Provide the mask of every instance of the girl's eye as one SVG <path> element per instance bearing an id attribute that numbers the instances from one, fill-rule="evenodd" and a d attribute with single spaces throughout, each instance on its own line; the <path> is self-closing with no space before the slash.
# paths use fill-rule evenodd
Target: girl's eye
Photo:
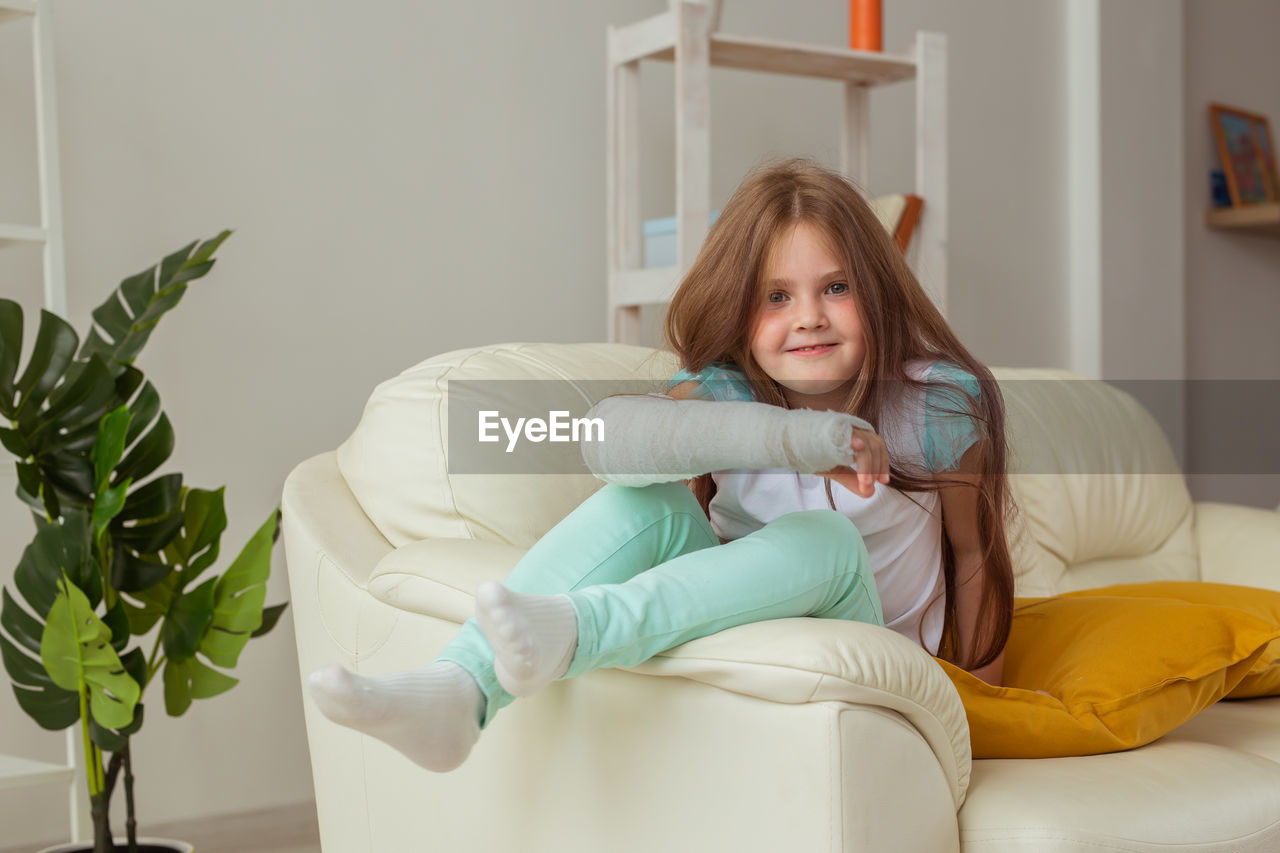
<path id="1" fill-rule="evenodd" d="M 845 282 L 834 282 L 829 284 L 827 290 L 837 295 L 843 295 L 850 292 L 849 287 Z M 782 291 L 772 291 L 766 296 L 766 301 L 770 303 L 778 303 L 788 298 L 786 293 Z"/>

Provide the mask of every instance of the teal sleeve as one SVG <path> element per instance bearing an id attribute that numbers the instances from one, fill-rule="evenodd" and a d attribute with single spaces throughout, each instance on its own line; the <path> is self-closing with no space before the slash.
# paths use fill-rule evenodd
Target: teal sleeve
<path id="1" fill-rule="evenodd" d="M 962 456 L 980 437 L 979 425 L 970 413 L 972 404 L 951 385 L 959 386 L 977 402 L 980 398 L 980 386 L 975 376 L 959 366 L 945 362 L 938 362 L 930 371 L 927 380 L 930 384 L 926 392 L 923 451 L 928 468 L 932 471 L 955 471 Z"/>
<path id="2" fill-rule="evenodd" d="M 728 362 L 715 362 L 696 374 L 682 368 L 667 383 L 667 393 L 676 386 L 686 382 L 695 381 L 700 383 L 690 396 L 697 399 L 724 401 L 729 400 L 750 402 L 754 400 L 746 374 L 733 364 Z"/>

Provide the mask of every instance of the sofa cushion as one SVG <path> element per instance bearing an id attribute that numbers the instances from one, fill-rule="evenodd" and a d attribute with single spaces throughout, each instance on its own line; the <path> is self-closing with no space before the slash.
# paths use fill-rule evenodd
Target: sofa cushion
<path id="1" fill-rule="evenodd" d="M 995 687 L 944 661 L 938 660 L 959 690 L 969 720 L 974 758 L 1020 758 L 1089 755 L 1133 748 L 1158 739 L 1233 690 L 1280 636 L 1280 624 L 1228 606 L 1196 603 L 1165 597 L 1136 596 L 1110 588 L 1044 599 L 1017 599 L 1013 625 L 1005 653 L 1003 686 Z"/>
<path id="2" fill-rule="evenodd" d="M 1166 735 L 1159 743 L 1185 741 L 1211 744 L 1270 761 L 1280 767 L 1280 725 L 1276 724 L 1280 716 L 1280 697 L 1258 697 L 1245 700 L 1225 700 L 1215 704 Z"/>
<path id="3" fill-rule="evenodd" d="M 1263 853 L 1280 849 L 1280 765 L 1246 751 L 1171 735 L 1141 748 L 1109 754 L 1032 761 L 1001 759 L 974 761 L 969 792 L 964 806 L 958 814 L 960 842 L 965 853 L 1009 853 L 1032 850 L 1038 853 L 1197 851 Z M 1258 721 L 1274 725 L 1280 699 L 1249 700 L 1269 705 L 1258 709 Z M 1191 722 L 1213 715 L 1221 706 L 1214 706 Z"/>
<path id="4" fill-rule="evenodd" d="M 427 360 L 376 386 L 354 432 L 337 450 L 338 467 L 356 499 L 379 531 L 396 547 L 427 538 L 466 538 L 529 547 L 602 484 L 581 465 L 581 473 L 531 473 L 523 474 L 455 473 L 448 464 L 449 383 L 457 381 L 504 380 L 545 380 L 545 386 L 511 382 L 491 386 L 498 395 L 492 406 L 503 413 L 519 408 L 521 392 L 537 398 L 549 395 L 584 412 L 599 398 L 610 394 L 602 385 L 653 382 L 656 391 L 676 370 L 675 356 L 649 348 L 614 344 L 546 344 L 508 343 L 451 352 Z M 580 381 L 593 382 L 592 391 L 580 390 Z M 532 405 L 544 405 L 547 400 L 531 399 Z"/>

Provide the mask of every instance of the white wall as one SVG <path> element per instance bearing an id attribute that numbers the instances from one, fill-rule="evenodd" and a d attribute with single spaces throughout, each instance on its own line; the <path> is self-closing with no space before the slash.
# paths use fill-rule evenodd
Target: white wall
<path id="1" fill-rule="evenodd" d="M 1129 0 L 1125 3 L 1073 0 L 1065 9 L 1067 142 L 1064 200 L 1068 209 L 1067 254 L 1070 301 L 1070 368 L 1081 375 L 1119 382 L 1142 402 L 1162 425 L 1178 459 L 1184 455 L 1186 401 L 1182 380 L 1185 358 L 1184 289 L 1182 230 L 1183 187 L 1182 102 L 1183 58 L 1181 1 Z"/>
<path id="2" fill-rule="evenodd" d="M 951 325 L 974 354 L 989 365 L 1066 367 L 1067 354 L 1065 249 L 1061 239 L 1066 213 L 1061 202 L 1064 112 L 1061 81 L 1064 49 L 1061 24 L 1063 0 L 1024 3 L 1005 0 L 970 0 L 964 4 L 931 0 L 895 0 L 885 3 L 885 46 L 905 43 L 916 30 L 943 32 L 948 36 L 949 106 L 949 189 L 948 302 Z M 871 187 L 878 193 L 910 185 L 914 164 L 909 136 L 902 137 L 914 119 L 911 85 L 872 91 Z M 836 39 L 845 21 L 838 14 Z"/>
<path id="3" fill-rule="evenodd" d="M 55 15 L 70 309 L 76 327 L 121 279 L 189 241 L 235 227 L 216 267 L 162 323 L 139 362 L 159 387 L 179 440 L 167 470 L 182 470 L 191 484 L 228 487 L 227 559 L 275 505 L 287 472 L 302 459 L 333 448 L 350 432 L 373 385 L 419 360 L 451 349 L 510 340 L 593 341 L 604 337 L 604 28 L 661 11 L 663 0 L 560 4 L 483 0 L 464 3 L 207 0 L 58 0 Z M 953 325 L 979 358 L 993 364 L 1068 367 L 1070 343 L 1065 191 L 1065 2 L 898 0 L 887 5 L 886 46 L 897 50 L 917 28 L 941 31 L 950 37 L 950 300 Z M 249 645 L 237 673 L 243 684 L 174 721 L 164 717 L 157 695 L 137 749 L 142 820 L 154 822 L 300 801 L 312 796 L 288 615 L 275 634 Z M 713 207 L 722 203 L 746 169 L 767 154 L 808 154 L 836 163 L 840 94 L 838 84 L 713 71 Z M 36 184 L 20 163 L 33 162 L 29 57 L 21 25 L 0 26 L 0 217 L 33 218 Z M 729 2 L 721 25 L 727 31 L 839 46 L 846 34 L 842 3 Z M 671 68 L 653 63 L 643 70 L 645 217 L 672 213 Z M 870 188 L 887 193 L 912 184 L 912 89 L 906 84 L 874 93 Z M 59 791 L 0 791 L 0 823 L 14 844 L 57 835 L 64 819 Z M 57 759 L 62 738 L 35 731 L 6 690 L 0 697 L 0 749 Z M 0 293 L 39 304 L 38 263 L 20 253 L 0 253 Z M 0 580 L 7 580 L 28 528 L 0 500 Z M 279 549 L 268 600 L 288 595 Z M 1150 206 L 1173 203 L 1157 191 Z"/>
<path id="4" fill-rule="evenodd" d="M 1183 67 L 1181 3 L 1167 0 L 1130 0 L 1100 4 L 1101 117 L 1100 209 L 1102 302 L 1101 377 L 1108 379 L 1178 380 L 1183 377 L 1184 348 L 1182 220 L 1183 199 L 1182 88 Z"/>
<path id="5" fill-rule="evenodd" d="M 1184 212 L 1187 290 L 1187 376 L 1201 392 L 1226 386 L 1221 380 L 1271 380 L 1271 399 L 1245 415 L 1255 423 L 1274 424 L 1276 383 L 1280 378 L 1280 335 L 1276 334 L 1280 311 L 1280 238 L 1206 229 L 1203 214 L 1210 204 L 1209 171 L 1220 167 L 1207 107 L 1213 101 L 1268 115 L 1274 134 L 1280 131 L 1280 59 L 1270 35 L 1280 29 L 1280 5 L 1270 0 L 1234 0 L 1229 4 L 1200 0 L 1186 0 L 1185 171 L 1187 202 Z M 1280 501 L 1280 458 L 1260 459 L 1270 474 L 1216 475 L 1200 450 L 1238 416 L 1194 400 L 1188 408 L 1189 466 L 1209 473 L 1191 478 L 1192 492 L 1198 499 L 1232 501 L 1274 508 Z"/>

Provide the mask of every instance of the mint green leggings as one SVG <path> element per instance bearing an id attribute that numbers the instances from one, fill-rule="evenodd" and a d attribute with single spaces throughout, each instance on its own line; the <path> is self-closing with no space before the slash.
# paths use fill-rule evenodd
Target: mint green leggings
<path id="1" fill-rule="evenodd" d="M 684 642 L 744 623 L 789 617 L 810 616 L 884 624 L 882 609 L 863 539 L 849 518 L 830 509 L 793 512 L 744 537 L 722 545 L 689 488 L 679 482 L 634 488 L 606 484 L 542 537 L 524 556 L 503 583 L 519 593 L 568 594 L 578 619 L 578 647 L 565 679 L 599 668 L 634 665 Z M 493 667 L 493 650 L 473 618 L 466 621 L 455 638 L 436 659 L 454 661 L 475 677 L 486 700 L 481 728 L 515 698 L 499 685 Z"/>

